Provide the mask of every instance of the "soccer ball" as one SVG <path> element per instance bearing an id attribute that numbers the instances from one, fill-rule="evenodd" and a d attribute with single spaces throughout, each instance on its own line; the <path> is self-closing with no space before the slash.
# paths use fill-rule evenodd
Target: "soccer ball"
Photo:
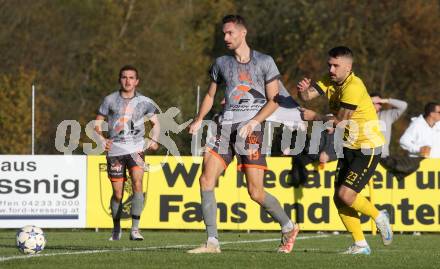
<path id="1" fill-rule="evenodd" d="M 40 253 L 44 249 L 46 242 L 45 234 L 42 229 L 32 225 L 29 225 L 22 228 L 17 232 L 16 239 L 16 244 L 20 252 L 26 254 L 36 254 Z"/>

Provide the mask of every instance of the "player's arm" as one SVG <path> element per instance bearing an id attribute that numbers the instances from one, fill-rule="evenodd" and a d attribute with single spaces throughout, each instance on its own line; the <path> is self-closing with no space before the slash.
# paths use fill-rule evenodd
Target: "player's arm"
<path id="1" fill-rule="evenodd" d="M 333 126 L 335 126 L 341 122 L 344 121 L 350 120 L 355 110 L 349 108 L 343 107 L 341 107 L 338 112 L 336 116 L 330 115 L 324 115 L 321 120 L 325 122 L 328 121 L 333 121 Z"/>
<path id="2" fill-rule="evenodd" d="M 408 105 L 407 102 L 398 99 L 394 99 L 390 98 L 389 99 L 385 99 L 387 104 L 391 105 L 392 109 L 389 110 L 391 110 L 391 114 L 393 121 L 396 121 L 406 110 Z M 383 98 L 382 100 L 384 100 Z"/>
<path id="3" fill-rule="evenodd" d="M 149 120 L 152 125 L 152 128 L 150 132 L 150 139 L 147 145 L 147 149 L 152 150 L 157 150 L 159 147 L 158 143 L 159 139 L 160 131 L 160 124 L 157 115 L 154 114 Z"/>
<path id="4" fill-rule="evenodd" d="M 266 103 L 261 109 L 254 117 L 255 118 L 251 119 L 261 124 L 263 122 L 280 106 L 276 100 L 276 99 L 279 93 L 279 83 L 278 79 L 276 79 L 266 84 L 265 88 L 267 101 Z"/>
<path id="5" fill-rule="evenodd" d="M 322 115 L 315 112 L 311 110 L 303 108 L 300 109 L 302 114 L 302 118 L 307 121 L 325 121 L 323 122 L 331 121 L 333 122 L 333 126 L 335 126 L 339 123 L 343 121 L 349 120 L 352 116 L 355 110 L 355 108 L 353 108 L 341 107 L 338 112 L 336 116 L 330 115 Z"/>
<path id="6" fill-rule="evenodd" d="M 299 98 L 303 101 L 309 101 L 321 95 L 319 91 L 315 88 L 311 82 L 311 79 L 307 78 L 302 79 L 297 85 L 298 94 Z"/>
<path id="7" fill-rule="evenodd" d="M 214 102 L 214 98 L 217 90 L 217 83 L 213 81 L 212 81 L 208 89 L 208 91 L 204 98 L 200 107 L 200 111 L 199 112 L 193 121 L 189 126 L 189 133 L 191 134 L 195 134 L 198 130 L 204 118 L 212 108 Z"/>
<path id="8" fill-rule="evenodd" d="M 101 142 L 104 146 L 105 151 L 111 150 L 110 149 L 112 143 L 112 140 L 105 138 L 102 131 L 102 125 L 105 120 L 105 117 L 102 115 L 98 114 L 95 121 L 95 128 L 94 128 Z"/>
<path id="9" fill-rule="evenodd" d="M 338 111 L 335 116 L 331 115 L 321 115 L 313 111 L 305 109 L 301 109 L 303 116 L 304 120 L 325 121 L 323 122 L 331 121 L 333 122 L 333 126 L 337 126 L 340 122 L 349 120 L 350 119 L 360 103 L 363 95 L 362 92 L 367 90 L 363 87 L 357 87 L 357 85 L 352 85 L 345 88 L 342 92 L 340 99 L 340 107 Z M 324 84 L 320 81 L 316 83 L 314 83 L 314 87 L 320 95 L 325 93 L 323 88 L 320 86 Z"/>
<path id="10" fill-rule="evenodd" d="M 399 141 L 400 145 L 403 149 L 408 151 L 408 152 L 417 155 L 415 154 L 420 154 L 421 146 L 422 145 L 421 140 L 420 127 L 416 126 L 418 125 L 413 123 L 409 125 L 409 126 L 404 132 Z"/>
<path id="11" fill-rule="evenodd" d="M 279 106 L 279 105 L 276 99 L 279 93 L 279 83 L 278 79 L 274 79 L 266 85 L 265 89 L 267 101 L 265 105 L 261 109 L 249 122 L 240 129 L 239 134 L 242 137 L 246 137 L 250 135 L 257 126 L 266 120 Z"/>

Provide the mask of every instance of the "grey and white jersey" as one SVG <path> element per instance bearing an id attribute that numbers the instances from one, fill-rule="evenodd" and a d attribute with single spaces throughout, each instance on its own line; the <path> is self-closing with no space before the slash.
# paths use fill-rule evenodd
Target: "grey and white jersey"
<path id="1" fill-rule="evenodd" d="M 251 50 L 251 54 L 250 61 L 246 63 L 239 63 L 234 56 L 227 55 L 217 58 L 211 68 L 209 73 L 212 80 L 218 84 L 225 83 L 225 100 L 226 102 L 223 114 L 222 124 L 226 124 L 238 123 L 250 120 L 256 115 L 267 102 L 265 88 L 266 84 L 280 77 L 278 69 L 272 57 L 253 50 Z"/>
<path id="2" fill-rule="evenodd" d="M 153 101 L 149 98 L 137 92 L 133 98 L 124 98 L 120 95 L 120 91 L 117 91 L 105 97 L 103 102 L 99 108 L 98 113 L 99 114 L 107 118 L 108 126 L 108 138 L 113 141 L 112 147 L 108 153 L 109 156 L 116 156 L 134 153 L 143 151 L 145 131 L 144 120 L 144 116 L 151 117 L 156 113 L 156 108 Z"/>

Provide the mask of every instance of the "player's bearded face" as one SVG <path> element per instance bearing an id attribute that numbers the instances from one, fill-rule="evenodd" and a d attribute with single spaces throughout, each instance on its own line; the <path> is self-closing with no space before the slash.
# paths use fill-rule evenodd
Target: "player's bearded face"
<path id="1" fill-rule="evenodd" d="M 223 25 L 224 39 L 225 44 L 228 49 L 230 50 L 234 50 L 240 47 L 243 42 L 245 39 L 246 33 L 246 29 L 243 27 L 232 22 L 230 22 Z"/>
<path id="2" fill-rule="evenodd" d="M 120 78 L 120 82 L 122 90 L 129 92 L 134 91 L 137 86 L 139 82 L 135 71 L 131 70 L 125 70 L 127 71 L 123 71 Z"/>
<path id="3" fill-rule="evenodd" d="M 351 71 L 352 67 L 352 61 L 350 58 L 346 57 L 335 57 L 337 58 L 330 57 L 328 60 L 328 69 L 330 77 L 333 82 L 340 83 L 344 81 L 347 78 Z"/>

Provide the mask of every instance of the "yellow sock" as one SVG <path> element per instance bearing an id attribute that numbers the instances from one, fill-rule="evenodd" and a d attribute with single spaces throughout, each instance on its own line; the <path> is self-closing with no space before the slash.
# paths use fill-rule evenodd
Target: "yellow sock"
<path id="1" fill-rule="evenodd" d="M 361 228 L 361 224 L 359 215 L 353 208 L 346 206 L 343 207 L 338 209 L 338 212 L 340 217 L 348 232 L 350 232 L 355 243 L 356 242 L 360 241 L 365 240 L 365 238 L 363 232 Z"/>
<path id="2" fill-rule="evenodd" d="M 354 210 L 372 218 L 374 220 L 379 216 L 379 212 L 375 206 L 367 199 L 363 196 L 359 194 L 358 194 L 355 200 L 351 206 Z"/>

